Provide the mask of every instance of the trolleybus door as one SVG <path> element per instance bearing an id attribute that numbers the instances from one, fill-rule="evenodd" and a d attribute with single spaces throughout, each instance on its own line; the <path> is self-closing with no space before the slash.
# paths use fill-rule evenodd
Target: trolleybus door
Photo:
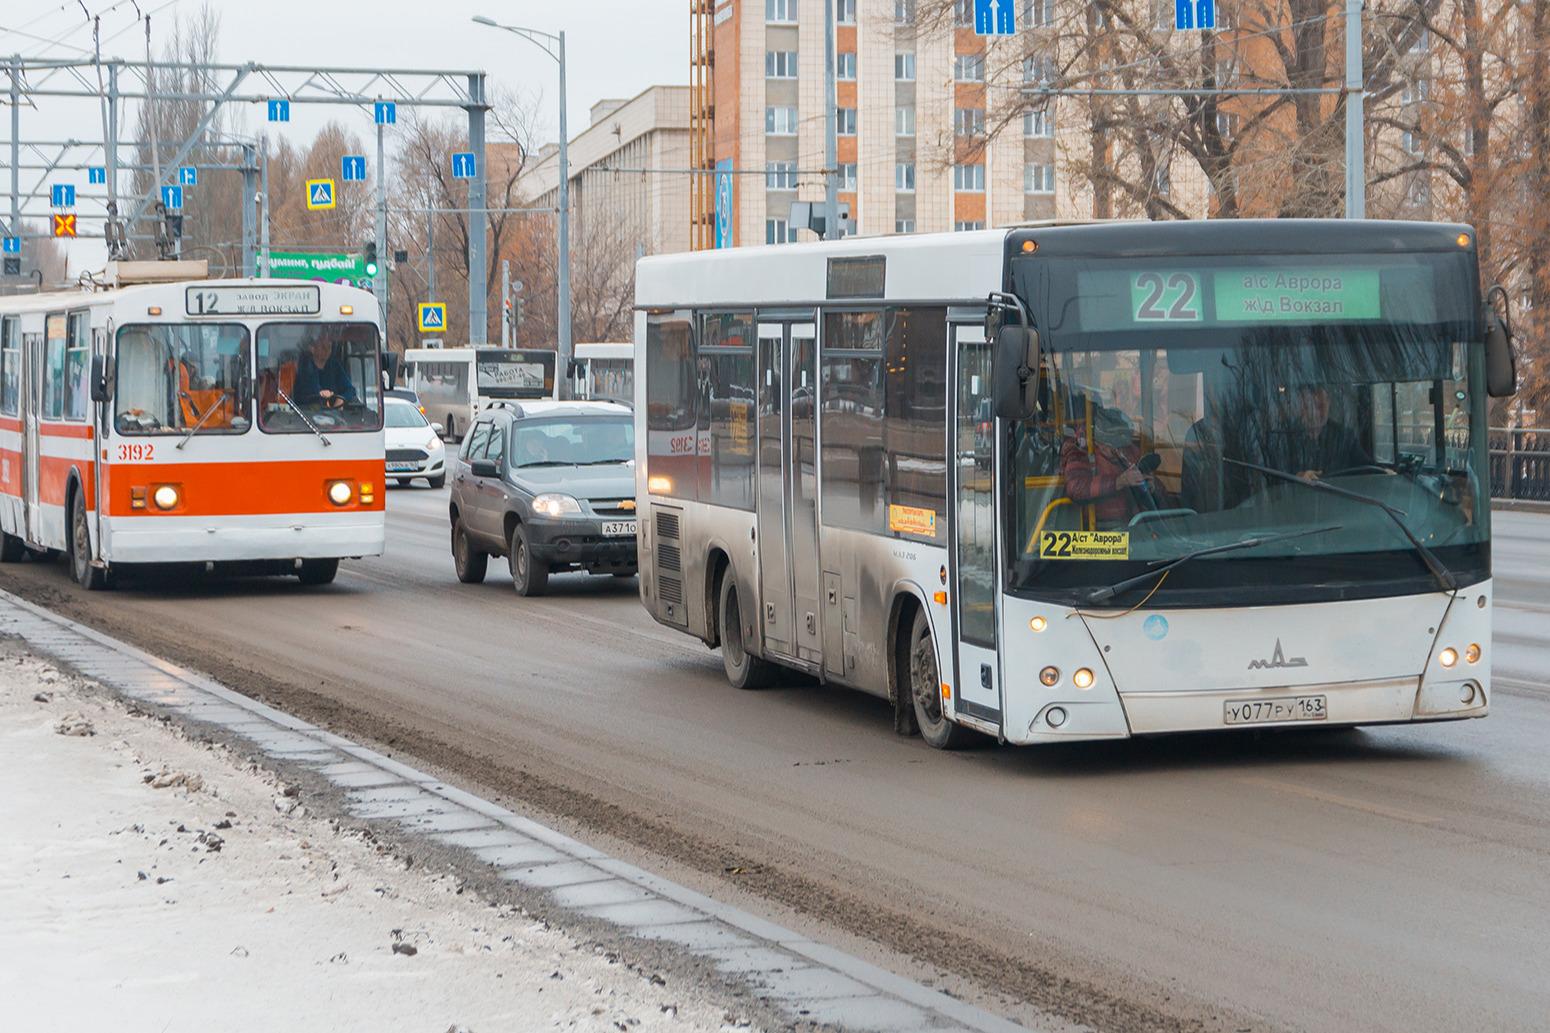
<path id="1" fill-rule="evenodd" d="M 23 336 L 25 380 L 22 387 L 23 423 L 23 485 L 25 538 L 32 543 L 42 543 L 42 534 L 39 489 L 40 467 L 40 417 L 42 405 L 42 387 L 45 374 L 45 338 L 43 334 L 32 333 Z"/>
<path id="2" fill-rule="evenodd" d="M 981 312 L 975 324 L 954 323 L 950 328 L 954 358 L 952 383 L 953 409 L 951 452 L 953 456 L 952 584 L 956 586 L 954 609 L 959 712 L 1000 726 L 1002 709 L 997 645 L 996 482 L 998 469 L 991 398 L 991 350 L 986 340 Z"/>

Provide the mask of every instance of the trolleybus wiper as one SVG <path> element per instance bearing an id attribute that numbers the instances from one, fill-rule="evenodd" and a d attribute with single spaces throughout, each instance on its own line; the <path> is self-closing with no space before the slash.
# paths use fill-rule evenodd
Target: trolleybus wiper
<path id="1" fill-rule="evenodd" d="M 1135 576 L 1110 585 L 1096 588 L 1089 593 L 1087 601 L 1091 603 L 1106 602 L 1121 593 L 1197 558 L 1270 544 L 1309 536 L 1343 530 L 1342 524 L 1259 536 L 1199 549 L 1163 563 Z"/>
<path id="2" fill-rule="evenodd" d="M 226 400 L 232 393 L 228 390 L 223 390 L 220 397 L 201 415 L 196 422 L 185 434 L 182 440 L 174 447 L 178 450 L 182 450 L 188 442 Z"/>
<path id="3" fill-rule="evenodd" d="M 318 437 L 325 447 L 331 446 L 331 442 L 311 421 L 305 413 L 284 390 L 276 386 L 276 393 L 301 419 L 305 426 Z"/>
<path id="4" fill-rule="evenodd" d="M 1451 572 L 1406 524 L 1401 511 L 1380 499 L 1334 485 L 1319 478 L 1307 479 L 1288 472 L 1230 457 L 1224 456 L 1222 460 L 1287 482 L 1301 485 L 1378 508 L 1384 512 L 1412 545 L 1442 589 L 1449 592 L 1457 591 L 1458 584 Z"/>

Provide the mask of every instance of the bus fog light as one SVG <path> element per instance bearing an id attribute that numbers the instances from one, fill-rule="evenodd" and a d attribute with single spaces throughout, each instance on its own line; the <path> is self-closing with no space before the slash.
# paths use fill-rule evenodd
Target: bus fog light
<path id="1" fill-rule="evenodd" d="M 1458 653 L 1453 647 L 1445 647 L 1439 654 L 1438 658 L 1441 665 L 1445 668 L 1451 668 L 1455 666 L 1458 661 Z"/>
<path id="2" fill-rule="evenodd" d="M 1046 721 L 1051 728 L 1058 728 L 1064 725 L 1068 716 L 1066 710 L 1058 706 L 1048 708 L 1045 715 Z"/>
<path id="3" fill-rule="evenodd" d="M 1474 682 L 1466 682 L 1461 686 L 1459 694 L 1460 702 L 1467 705 L 1475 701 L 1476 689 Z"/>
<path id="4" fill-rule="evenodd" d="M 1080 668 L 1073 673 L 1073 684 L 1079 689 L 1085 690 L 1090 688 L 1094 681 L 1094 674 L 1090 669 L 1084 668 Z"/>
<path id="5" fill-rule="evenodd" d="M 342 481 L 335 481 L 328 487 L 328 497 L 335 505 L 342 506 L 346 505 L 351 501 L 352 491 L 348 482 Z"/>
<path id="6" fill-rule="evenodd" d="M 1046 666 L 1039 672 L 1039 679 L 1044 686 L 1051 687 L 1057 684 L 1060 678 L 1060 673 L 1059 669 L 1053 666 Z"/>
<path id="7" fill-rule="evenodd" d="M 1465 660 L 1470 664 L 1476 664 L 1480 660 L 1482 653 L 1481 647 L 1477 643 L 1472 643 L 1466 648 L 1465 655 Z"/>
<path id="8" fill-rule="evenodd" d="M 152 500 L 158 509 L 166 511 L 176 508 L 180 501 L 180 496 L 176 487 L 172 485 L 161 485 L 156 488 L 152 495 Z"/>
<path id="9" fill-rule="evenodd" d="M 1047 619 L 1040 614 L 1031 618 L 1029 622 L 1030 629 L 1035 632 L 1042 632 L 1047 626 Z"/>

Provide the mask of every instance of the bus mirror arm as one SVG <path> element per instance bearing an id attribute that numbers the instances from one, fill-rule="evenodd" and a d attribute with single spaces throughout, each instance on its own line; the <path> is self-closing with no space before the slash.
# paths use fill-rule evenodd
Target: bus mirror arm
<path id="1" fill-rule="evenodd" d="M 1002 326 L 996 336 L 993 353 L 992 388 L 996 415 L 1003 420 L 1016 422 L 1025 419 L 1032 410 L 1029 399 L 1034 392 L 1029 390 L 1031 386 L 1036 386 L 1038 366 L 1038 331 L 1028 326 Z"/>
<path id="2" fill-rule="evenodd" d="M 1493 398 L 1511 397 L 1517 391 L 1517 376 L 1508 296 L 1504 288 L 1497 284 L 1488 291 L 1484 315 L 1486 380 L 1487 394 Z M 1498 315 L 1495 303 L 1499 296 L 1502 304 L 1502 314 Z"/>
<path id="3" fill-rule="evenodd" d="M 90 397 L 93 402 L 105 402 L 110 400 L 111 395 L 105 357 L 100 355 L 93 355 L 91 363 Z"/>

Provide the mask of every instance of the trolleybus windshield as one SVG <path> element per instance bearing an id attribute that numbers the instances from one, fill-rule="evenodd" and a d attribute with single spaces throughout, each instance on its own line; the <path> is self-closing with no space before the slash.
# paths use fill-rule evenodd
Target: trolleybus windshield
<path id="1" fill-rule="evenodd" d="M 122 435 L 184 434 L 197 428 L 199 434 L 240 433 L 250 426 L 250 400 L 242 388 L 250 367 L 250 340 L 247 328 L 240 324 L 203 323 L 197 324 L 127 324 L 118 329 L 116 342 L 114 406 L 116 431 Z"/>
<path id="2" fill-rule="evenodd" d="M 1039 327 L 1045 353 L 1036 415 L 1012 428 L 1008 442 L 1008 588 L 1079 599 L 1180 556 L 1259 537 L 1263 545 L 1210 552 L 1108 605 L 1132 606 L 1151 589 L 1173 605 L 1302 600 L 1436 587 L 1427 562 L 1391 517 L 1400 513 L 1406 528 L 1466 584 L 1485 576 L 1489 513 L 1483 363 L 1472 258 L 1464 253 L 1204 258 L 1018 260 L 1015 275 Z M 1341 493 L 1307 490 L 1316 479 L 1385 503 L 1390 511 Z"/>
<path id="3" fill-rule="evenodd" d="M 380 362 L 376 327 L 368 323 L 266 323 L 256 333 L 260 429 L 270 433 L 292 433 L 374 431 L 382 427 Z"/>

